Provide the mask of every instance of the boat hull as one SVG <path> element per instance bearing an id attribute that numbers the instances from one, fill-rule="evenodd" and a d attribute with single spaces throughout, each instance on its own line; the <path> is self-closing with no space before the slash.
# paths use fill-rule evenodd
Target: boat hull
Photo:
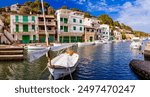
<path id="1" fill-rule="evenodd" d="M 44 46 L 28 46 L 24 49 L 31 50 L 41 50 L 47 48 Z"/>
<path id="2" fill-rule="evenodd" d="M 84 42 L 82 43 L 78 43 L 78 47 L 90 46 L 95 44 L 95 42 Z"/>
<path id="3" fill-rule="evenodd" d="M 54 80 L 56 80 L 64 77 L 71 74 L 76 70 L 76 66 L 69 68 L 60 68 L 54 69 L 56 68 L 52 69 L 54 68 L 49 68 L 49 70 L 52 75 Z"/>
<path id="4" fill-rule="evenodd" d="M 65 54 L 67 53 L 63 54 L 62 54 L 54 58 L 51 62 L 52 65 L 48 65 L 50 66 L 49 69 L 50 72 L 54 79 L 55 80 L 66 76 L 70 74 L 76 70 L 77 62 L 79 58 L 79 55 L 75 53 L 73 55 Z"/>

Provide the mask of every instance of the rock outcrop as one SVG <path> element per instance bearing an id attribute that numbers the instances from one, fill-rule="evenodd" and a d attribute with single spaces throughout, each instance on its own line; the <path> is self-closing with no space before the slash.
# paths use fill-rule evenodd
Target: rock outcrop
<path id="1" fill-rule="evenodd" d="M 137 60 L 133 60 L 130 62 L 130 66 L 134 72 L 138 75 L 143 79 L 147 79 L 150 80 L 150 61 L 145 61 Z"/>

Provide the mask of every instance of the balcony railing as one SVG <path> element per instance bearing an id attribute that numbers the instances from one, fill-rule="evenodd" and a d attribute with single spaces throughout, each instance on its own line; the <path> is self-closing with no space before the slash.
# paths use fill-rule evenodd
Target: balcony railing
<path id="1" fill-rule="evenodd" d="M 48 30 L 46 31 L 50 34 L 56 34 L 56 31 L 54 30 Z M 41 34 L 45 34 L 45 30 L 39 30 L 38 33 Z"/>
<path id="2" fill-rule="evenodd" d="M 56 22 L 46 22 L 46 25 L 52 25 L 56 26 Z M 39 25 L 44 25 L 44 21 L 39 21 Z"/>
<path id="3" fill-rule="evenodd" d="M 13 23 L 23 23 L 27 24 L 30 23 L 34 24 L 35 22 L 36 21 L 28 20 L 29 21 L 24 21 L 20 19 L 16 21 L 14 18 Z"/>

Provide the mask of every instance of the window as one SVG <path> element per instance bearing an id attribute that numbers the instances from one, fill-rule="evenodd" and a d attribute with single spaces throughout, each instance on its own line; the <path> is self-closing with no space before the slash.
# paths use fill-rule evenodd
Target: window
<path id="1" fill-rule="evenodd" d="M 35 30 L 35 25 L 32 25 L 32 30 Z"/>
<path id="2" fill-rule="evenodd" d="M 82 24 L 82 20 L 80 20 L 81 25 Z"/>
<path id="3" fill-rule="evenodd" d="M 63 18 L 60 18 L 60 21 L 63 22 Z"/>
<path id="4" fill-rule="evenodd" d="M 48 30 L 52 30 L 52 28 L 51 27 L 47 27 Z"/>
<path id="5" fill-rule="evenodd" d="M 16 25 L 16 32 L 19 32 L 19 25 Z"/>
<path id="6" fill-rule="evenodd" d="M 48 20 L 48 22 L 53 22 L 50 20 Z"/>
<path id="7" fill-rule="evenodd" d="M 28 22 L 28 16 L 23 16 L 23 22 Z"/>
<path id="8" fill-rule="evenodd" d="M 63 26 L 60 26 L 60 30 L 63 30 Z"/>
<path id="9" fill-rule="evenodd" d="M 23 32 L 28 32 L 28 25 L 23 25 Z"/>
<path id="10" fill-rule="evenodd" d="M 76 23 L 76 19 L 73 19 L 73 22 Z"/>
<path id="11" fill-rule="evenodd" d="M 76 30 L 76 27 L 74 25 L 73 30 Z"/>
<path id="12" fill-rule="evenodd" d="M 17 23 L 18 21 L 19 23 L 19 16 L 16 15 L 16 19 L 15 17 Z"/>
<path id="13" fill-rule="evenodd" d="M 68 23 L 68 19 L 66 18 L 64 18 L 64 23 Z"/>
<path id="14" fill-rule="evenodd" d="M 80 27 L 80 31 L 82 31 L 82 27 Z"/>
<path id="15" fill-rule="evenodd" d="M 68 26 L 64 26 L 64 32 L 68 32 Z"/>
<path id="16" fill-rule="evenodd" d="M 32 21 L 35 21 L 35 16 L 32 16 Z"/>

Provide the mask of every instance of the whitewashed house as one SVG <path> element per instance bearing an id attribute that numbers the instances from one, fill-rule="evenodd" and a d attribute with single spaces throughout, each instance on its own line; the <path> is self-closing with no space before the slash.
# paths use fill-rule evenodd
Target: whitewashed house
<path id="1" fill-rule="evenodd" d="M 93 17 L 91 18 L 86 18 L 84 19 L 85 33 L 85 42 L 92 42 L 96 40 L 97 38 L 98 40 L 98 33 L 100 33 L 100 29 L 99 26 L 100 28 L 99 20 L 97 18 Z"/>
<path id="2" fill-rule="evenodd" d="M 83 41 L 84 27 L 84 14 L 82 12 L 69 10 L 67 9 L 60 9 L 56 11 L 57 21 L 57 27 L 58 41 L 62 43 L 78 42 L 82 42 Z"/>
<path id="3" fill-rule="evenodd" d="M 15 40 L 20 42 L 21 43 L 27 43 L 36 42 L 38 40 L 38 36 L 37 32 L 38 34 L 37 29 L 38 29 L 37 20 L 37 16 L 33 15 L 23 15 L 13 14 L 15 15 L 10 15 L 10 26 L 11 34 L 14 35 Z"/>
<path id="4" fill-rule="evenodd" d="M 16 3 L 18 4 L 14 4 L 10 6 L 10 11 L 12 11 L 19 12 L 19 11 L 21 7 L 21 6 L 25 6 L 20 4 Z"/>
<path id="5" fill-rule="evenodd" d="M 122 40 L 122 35 L 120 31 L 119 30 L 115 30 L 113 31 L 114 37 L 116 40 Z"/>
<path id="6" fill-rule="evenodd" d="M 101 24 L 100 27 L 101 31 L 101 35 L 102 39 L 110 40 L 111 36 L 111 30 L 109 25 L 105 24 Z"/>

